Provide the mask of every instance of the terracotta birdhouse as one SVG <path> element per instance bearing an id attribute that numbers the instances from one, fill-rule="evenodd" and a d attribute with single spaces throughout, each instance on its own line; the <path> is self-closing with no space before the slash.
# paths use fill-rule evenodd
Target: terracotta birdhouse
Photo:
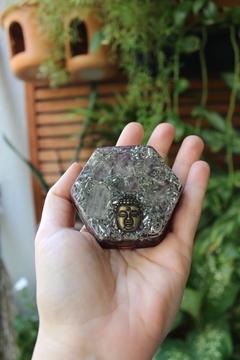
<path id="1" fill-rule="evenodd" d="M 82 20 L 79 20 L 79 14 L 72 15 L 70 19 L 68 19 L 66 27 L 70 28 L 74 26 L 78 33 L 79 41 L 73 42 L 68 38 L 65 49 L 66 51 L 66 67 L 69 73 L 75 78 L 86 80 L 94 81 L 110 79 L 119 74 L 119 69 L 107 45 L 102 45 L 93 53 L 90 52 L 90 46 L 94 33 L 102 29 L 103 25 L 92 11 L 83 16 Z"/>
<path id="2" fill-rule="evenodd" d="M 10 66 L 14 75 L 20 79 L 29 82 L 37 82 L 41 80 L 39 71 L 39 67 L 50 54 L 50 46 L 44 37 L 40 30 L 36 15 L 36 6 L 30 5 L 26 4 L 19 6 L 11 6 L 5 9 L 1 15 L 1 23 L 6 33 L 10 59 Z"/>

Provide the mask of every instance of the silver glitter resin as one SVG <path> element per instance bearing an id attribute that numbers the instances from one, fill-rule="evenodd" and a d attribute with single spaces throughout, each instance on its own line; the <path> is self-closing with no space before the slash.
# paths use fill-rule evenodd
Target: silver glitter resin
<path id="1" fill-rule="evenodd" d="M 145 247 L 157 245 L 165 235 L 168 223 L 181 194 L 182 187 L 180 181 L 161 157 L 151 146 L 123 146 L 121 147 L 110 147 L 97 149 L 90 158 L 75 182 L 71 190 L 71 195 L 76 209 L 81 219 L 89 231 L 104 248 L 128 248 Z"/>

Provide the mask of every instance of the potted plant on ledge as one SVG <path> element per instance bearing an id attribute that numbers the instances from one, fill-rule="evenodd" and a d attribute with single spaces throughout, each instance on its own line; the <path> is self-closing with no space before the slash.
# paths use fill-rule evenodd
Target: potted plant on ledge
<path id="1" fill-rule="evenodd" d="M 110 48 L 108 44 L 101 44 L 99 40 L 103 24 L 99 18 L 98 11 L 96 6 L 86 6 L 85 2 L 81 5 L 71 2 L 66 9 L 65 2 L 54 2 L 29 0 L 29 2 L 20 2 L 5 9 L 1 16 L 1 23 L 6 32 L 10 56 L 10 61 L 12 72 L 19 78 L 25 81 L 37 82 L 47 79 L 54 87 L 70 80 L 80 79 L 93 81 L 107 79 L 111 78 L 119 74 L 116 54 L 111 53 Z"/>

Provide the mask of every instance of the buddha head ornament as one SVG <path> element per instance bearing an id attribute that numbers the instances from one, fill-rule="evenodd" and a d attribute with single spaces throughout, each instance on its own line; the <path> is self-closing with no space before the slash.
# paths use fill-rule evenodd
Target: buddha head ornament
<path id="1" fill-rule="evenodd" d="M 141 204 L 134 195 L 128 194 L 122 196 L 122 197 L 117 204 L 116 204 L 114 209 L 116 217 L 116 222 L 115 229 L 119 229 L 122 231 L 128 232 L 132 232 L 143 228 L 142 219 L 142 208 Z"/>
<path id="2" fill-rule="evenodd" d="M 119 147 L 98 148 L 92 155 L 73 185 L 71 190 L 71 194 L 74 205 L 82 221 L 101 246 L 107 248 L 135 248 L 155 246 L 163 239 L 173 212 L 180 197 L 182 188 L 180 181 L 156 151 L 151 146 L 123 146 Z"/>

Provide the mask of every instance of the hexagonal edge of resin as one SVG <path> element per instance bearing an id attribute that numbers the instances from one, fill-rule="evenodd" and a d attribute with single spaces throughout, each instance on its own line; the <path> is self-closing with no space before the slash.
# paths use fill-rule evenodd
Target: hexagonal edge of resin
<path id="1" fill-rule="evenodd" d="M 102 148 L 96 149 L 72 186 L 71 193 L 72 199 L 79 216 L 89 231 L 97 240 L 102 247 L 109 248 L 137 248 L 154 246 L 161 242 L 167 231 L 168 226 L 181 194 L 182 188 L 180 181 L 153 147 L 140 145 L 138 146 L 127 146 Z"/>

